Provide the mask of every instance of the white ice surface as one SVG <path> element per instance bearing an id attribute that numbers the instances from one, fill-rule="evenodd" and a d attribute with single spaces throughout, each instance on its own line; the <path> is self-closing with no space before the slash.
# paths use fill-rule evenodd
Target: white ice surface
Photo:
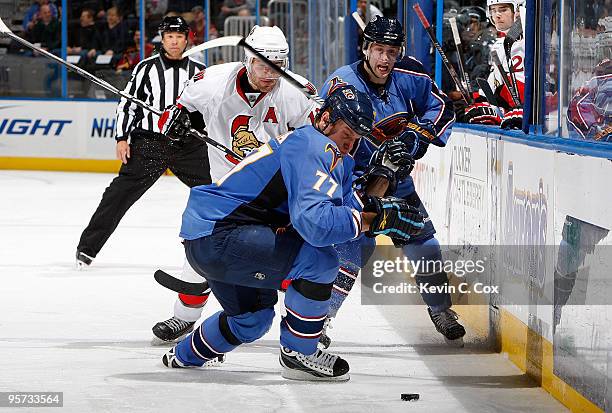
<path id="1" fill-rule="evenodd" d="M 346 383 L 305 383 L 283 380 L 278 362 L 278 318 L 270 332 L 258 342 L 240 347 L 229 355 L 226 364 L 213 369 L 170 370 L 163 367 L 160 360 L 167 347 L 151 347 L 151 325 L 170 316 L 175 295 L 156 284 L 152 276 L 156 267 L 178 272 L 184 259 L 177 235 L 188 191 L 176 178 L 164 177 L 129 211 L 92 266 L 82 273 L 75 270 L 74 257 L 77 241 L 113 175 L 106 174 L 0 171 L 0 391 L 64 391 L 64 411 L 164 412 L 234 412 L 304 411 L 493 412 L 558 412 L 566 410 L 501 355 L 485 351 L 470 343 L 463 349 L 449 348 L 434 330 L 423 307 L 380 307 L 360 306 L 359 289 L 353 291 L 331 329 L 334 350 L 348 360 L 351 366 L 351 380 Z M 419 402 L 400 402 L 400 393 L 420 393 Z M 205 310 L 205 316 L 219 308 L 213 299 Z"/>

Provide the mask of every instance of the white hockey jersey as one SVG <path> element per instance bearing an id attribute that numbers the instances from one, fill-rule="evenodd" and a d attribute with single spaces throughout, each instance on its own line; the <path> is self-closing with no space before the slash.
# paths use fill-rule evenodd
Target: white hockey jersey
<path id="1" fill-rule="evenodd" d="M 240 86 L 239 77 L 247 74 L 245 66 L 238 61 L 209 67 L 193 76 L 184 89 L 177 102 L 191 112 L 197 111 L 202 114 L 209 137 L 231 149 L 237 154 L 243 157 L 269 140 L 290 130 L 314 122 L 316 103 L 306 97 L 297 89 L 281 78 L 272 91 L 267 93 L 245 93 Z M 234 165 L 222 152 L 209 145 L 208 150 L 212 180 L 216 181 L 226 174 Z M 295 74 L 290 73 L 306 86 L 314 88 L 306 79 Z"/>

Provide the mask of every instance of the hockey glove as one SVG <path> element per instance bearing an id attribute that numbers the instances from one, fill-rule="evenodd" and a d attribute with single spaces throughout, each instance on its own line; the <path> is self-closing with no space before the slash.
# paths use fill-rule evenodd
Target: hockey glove
<path id="1" fill-rule="evenodd" d="M 593 140 L 605 142 L 612 142 L 612 125 L 602 124 L 604 125 L 593 125 L 590 129 L 588 137 L 593 139 Z"/>
<path id="2" fill-rule="evenodd" d="M 167 107 L 161 116 L 158 122 L 158 126 L 161 133 L 173 141 L 183 141 L 188 136 L 191 124 L 187 110 L 180 105 L 172 105 Z"/>
<path id="3" fill-rule="evenodd" d="M 396 181 L 400 181 L 409 176 L 414 166 L 414 161 L 413 154 L 416 149 L 415 144 L 418 148 L 418 139 L 415 139 L 416 143 L 414 143 L 412 149 L 407 145 L 405 141 L 398 137 L 391 140 L 384 142 L 372 155 L 369 166 L 371 167 L 386 168 L 390 169 L 394 174 Z"/>
<path id="4" fill-rule="evenodd" d="M 494 107 L 487 102 L 477 102 L 467 107 L 464 118 L 466 122 L 471 124 L 494 125 L 499 125 L 502 121 L 501 117 L 498 114 Z"/>
<path id="5" fill-rule="evenodd" d="M 434 141 L 437 137 L 433 123 L 428 120 L 419 120 L 418 118 L 414 117 L 411 122 L 406 122 L 405 129 L 399 137 L 403 141 L 411 148 L 411 156 L 416 160 L 421 159 L 425 154 L 430 143 Z"/>
<path id="6" fill-rule="evenodd" d="M 370 196 L 367 199 L 363 209 L 364 212 L 376 212 L 376 216 L 370 225 L 370 229 L 365 234 L 369 237 L 373 237 L 377 235 L 386 235 L 393 239 L 403 243 L 408 241 L 411 237 L 419 234 L 424 229 L 424 218 L 418 209 L 410 205 L 404 200 L 400 198 L 390 197 L 381 198 Z"/>
<path id="7" fill-rule="evenodd" d="M 515 108 L 510 110 L 505 114 L 503 119 L 501 123 L 501 129 L 522 129 L 523 123 L 523 108 Z"/>

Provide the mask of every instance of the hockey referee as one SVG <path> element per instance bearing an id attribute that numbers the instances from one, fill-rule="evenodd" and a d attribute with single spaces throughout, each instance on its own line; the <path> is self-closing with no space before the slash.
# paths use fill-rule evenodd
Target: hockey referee
<path id="1" fill-rule="evenodd" d="M 211 183 L 206 144 L 194 138 L 187 138 L 179 142 L 173 142 L 159 132 L 158 123 L 159 117 L 122 98 L 117 109 L 116 130 L 116 153 L 122 164 L 118 175 L 105 190 L 101 202 L 81 236 L 76 252 L 77 268 L 90 265 L 127 211 L 160 177 L 168 168 L 184 183 L 190 187 Z M 181 58 L 188 42 L 189 24 L 180 16 L 164 17 L 159 27 L 162 46 L 160 53 L 142 61 L 135 67 L 124 91 L 162 111 L 175 103 L 186 81 L 196 73 L 204 69 L 204 65 L 188 58 Z M 194 121 L 191 126 L 201 130 L 204 125 Z"/>

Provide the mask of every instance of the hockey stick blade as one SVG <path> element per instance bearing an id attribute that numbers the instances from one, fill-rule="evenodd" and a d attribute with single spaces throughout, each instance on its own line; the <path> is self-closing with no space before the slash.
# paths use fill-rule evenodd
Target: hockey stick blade
<path id="1" fill-rule="evenodd" d="M 5 34 L 12 33 L 12 32 L 8 27 L 3 21 L 0 17 L 0 34 Z"/>
<path id="2" fill-rule="evenodd" d="M 180 280 L 169 274 L 159 269 L 154 274 L 154 278 L 160 285 L 173 291 L 184 294 L 200 296 L 208 292 L 210 287 L 206 281 L 199 283 L 192 283 Z"/>
<path id="3" fill-rule="evenodd" d="M 361 30 L 364 31 L 366 26 L 365 22 L 363 20 L 356 10 L 355 12 L 352 13 L 352 14 L 353 19 L 355 20 Z"/>
<path id="4" fill-rule="evenodd" d="M 496 51 L 492 49 L 491 55 L 493 62 L 495 66 L 498 70 L 501 76 L 502 81 L 509 91 L 515 107 L 520 107 L 522 106 L 517 93 L 512 84 L 508 81 L 507 74 L 502 64 Z"/>
<path id="5" fill-rule="evenodd" d="M 504 37 L 504 42 L 507 40 L 514 42 L 520 38 L 523 34 L 523 28 L 522 23 L 520 19 L 519 19 L 515 21 L 506 34 L 505 39 Z"/>
<path id="6" fill-rule="evenodd" d="M 226 36 L 208 41 L 199 45 L 195 46 L 188 50 L 183 53 L 182 56 L 184 58 L 203 51 L 213 48 L 227 46 L 237 46 L 242 38 L 241 36 Z"/>
<path id="7" fill-rule="evenodd" d="M 491 105 L 495 107 L 496 111 L 501 118 L 503 118 L 503 114 L 499 107 L 499 103 L 496 98 L 487 80 L 481 78 L 477 78 L 476 82 L 478 86 L 483 92 L 487 100 Z"/>
<path id="8" fill-rule="evenodd" d="M 449 21 L 454 40 L 455 46 L 457 53 L 459 70 L 464 82 L 465 82 L 465 86 L 468 92 L 472 92 L 471 82 L 468 74 L 465 69 L 464 64 L 464 55 L 463 55 L 461 38 L 459 34 L 456 18 L 449 18 Z"/>

